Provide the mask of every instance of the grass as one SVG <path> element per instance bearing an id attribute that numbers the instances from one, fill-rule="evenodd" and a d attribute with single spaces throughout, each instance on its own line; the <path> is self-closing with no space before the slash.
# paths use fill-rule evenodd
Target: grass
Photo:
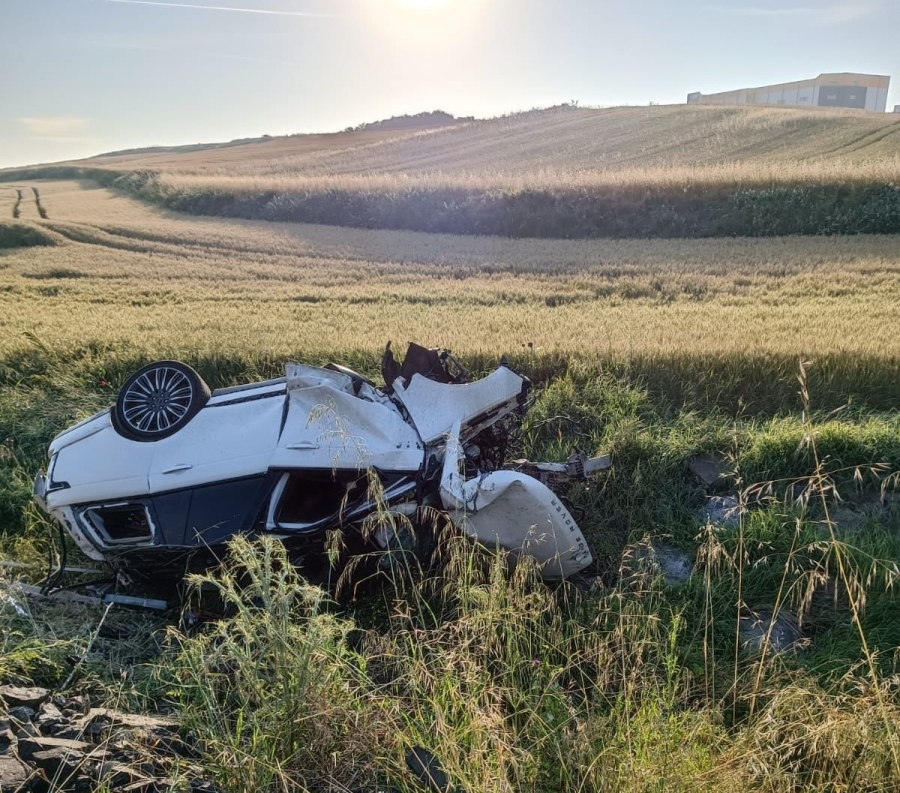
<path id="1" fill-rule="evenodd" d="M 447 344 L 480 374 L 494 367 L 501 352 L 536 383 L 534 402 L 512 452 L 533 459 L 563 460 L 574 451 L 611 453 L 612 471 L 568 494 L 599 563 L 592 590 L 544 586 L 526 562 L 510 574 L 504 561 L 448 533 L 431 576 L 395 565 L 373 579 L 329 593 L 306 583 L 274 543 L 237 542 L 228 565 L 195 582 L 197 601 L 215 591 L 227 614 L 194 633 L 148 621 L 126 642 L 93 636 L 100 613 L 71 606 L 17 613 L 0 592 L 0 678 L 61 688 L 82 656 L 71 686 L 99 703 L 176 712 L 202 748 L 202 772 L 227 791 L 421 790 L 405 765 L 408 750 L 420 746 L 439 758 L 453 785 L 468 791 L 697 791 L 895 790 L 900 784 L 900 693 L 897 689 L 900 435 L 897 318 L 900 264 L 894 237 L 685 240 L 498 240 L 181 217 L 86 183 L 49 181 L 36 184 L 48 216 L 15 221 L 53 241 L 53 246 L 15 246 L 0 253 L 0 555 L 29 564 L 21 575 L 37 579 L 47 562 L 51 526 L 31 504 L 31 477 L 44 465 L 47 443 L 60 429 L 110 404 L 124 379 L 148 359 L 171 355 L 186 359 L 214 388 L 278 374 L 285 359 L 343 362 L 377 378 L 379 352 L 387 338 Z M 730 469 L 712 490 L 739 494 L 745 508 L 737 527 L 709 526 L 699 514 L 707 495 L 687 469 L 692 456 L 724 451 Z M 743 647 L 738 626 L 750 609 L 793 613 L 800 622 L 809 647 L 786 655 Z M 693 574 L 683 585 L 668 585 L 647 546 L 662 541 L 689 553 Z"/>

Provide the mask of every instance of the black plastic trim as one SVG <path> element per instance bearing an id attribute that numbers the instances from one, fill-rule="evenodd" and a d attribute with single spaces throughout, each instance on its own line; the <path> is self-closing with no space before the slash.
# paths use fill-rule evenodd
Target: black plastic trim
<path id="1" fill-rule="evenodd" d="M 211 398 L 240 392 L 254 389 L 274 386 L 280 384 L 286 384 L 286 377 L 274 378 L 269 380 L 217 389 L 212 392 Z"/>
<path id="2" fill-rule="evenodd" d="M 266 393 L 254 395 L 237 399 L 214 403 L 210 402 L 204 407 L 208 409 L 238 404 L 276 397 L 285 397 L 285 391 L 274 391 Z"/>

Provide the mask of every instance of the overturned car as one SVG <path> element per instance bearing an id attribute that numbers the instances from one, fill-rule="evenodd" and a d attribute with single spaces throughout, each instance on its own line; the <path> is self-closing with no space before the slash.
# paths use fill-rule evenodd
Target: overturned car
<path id="1" fill-rule="evenodd" d="M 449 353 L 411 345 L 402 366 L 395 361 L 389 343 L 383 360 L 384 388 L 345 367 L 287 364 L 282 378 L 212 391 L 192 368 L 177 361 L 160 361 L 141 368 L 125 382 L 114 406 L 64 431 L 51 442 L 48 469 L 35 480 L 34 496 L 90 559 L 143 569 L 217 550 L 235 534 L 272 535 L 297 548 L 321 548 L 328 530 L 358 528 L 375 509 L 384 507 L 409 516 L 423 505 L 445 511 L 466 534 L 485 545 L 535 557 L 546 579 L 561 579 L 585 569 L 593 560 L 583 533 L 559 496 L 548 487 L 587 476 L 608 466 L 608 458 L 574 458 L 563 464 L 518 462 L 505 469 L 506 447 L 526 408 L 530 382 L 504 363 L 485 378 L 469 383 L 466 369 Z M 370 485 L 373 475 L 380 485 L 377 500 Z M 375 541 L 384 549 L 391 539 L 380 535 Z"/>

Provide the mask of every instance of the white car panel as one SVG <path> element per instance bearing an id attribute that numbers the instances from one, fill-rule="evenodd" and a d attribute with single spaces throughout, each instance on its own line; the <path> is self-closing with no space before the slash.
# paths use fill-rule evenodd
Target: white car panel
<path id="1" fill-rule="evenodd" d="M 577 524 L 557 495 L 539 481 L 525 474 L 507 470 L 495 471 L 466 481 L 461 473 L 462 451 L 459 439 L 460 426 L 458 421 L 451 430 L 446 449 L 440 489 L 442 502 L 453 520 L 471 537 L 489 548 L 499 546 L 515 555 L 523 553 L 535 558 L 544 578 L 550 580 L 561 579 L 581 571 L 593 561 L 587 542 Z"/>
<path id="2" fill-rule="evenodd" d="M 278 443 L 278 438 L 284 406 L 284 394 L 278 393 L 274 396 L 209 406 L 203 409 L 183 428 L 173 435 L 151 443 L 134 443 L 133 446 L 150 446 L 153 452 L 150 474 L 150 491 L 157 493 L 261 474 L 267 471 Z"/>
<path id="3" fill-rule="evenodd" d="M 417 472 L 424 462 L 424 447 L 417 433 L 402 417 L 398 409 L 389 402 L 363 400 L 353 394 L 352 380 L 344 374 L 298 365 L 289 365 L 288 370 L 288 414 L 278 447 L 272 459 L 272 467 L 278 469 L 363 470 L 371 466 L 386 471 Z"/>
<path id="4" fill-rule="evenodd" d="M 106 424 L 98 430 L 94 421 L 70 435 L 80 435 L 75 443 L 59 444 L 52 467 L 52 483 L 67 483 L 67 488 L 47 491 L 46 500 L 50 508 L 61 506 L 150 494 L 149 475 L 154 445 L 137 443 L 123 438 L 113 429 L 107 413 L 95 421 Z"/>
<path id="5" fill-rule="evenodd" d="M 441 384 L 417 374 L 412 376 L 407 385 L 398 377 L 393 386 L 398 400 L 404 405 L 426 445 L 436 442 L 449 432 L 455 421 L 459 421 L 464 430 L 468 423 L 484 412 L 503 406 L 509 411 L 516 408 L 516 398 L 522 392 L 524 379 L 507 367 L 500 367 L 485 378 L 469 384 Z"/>

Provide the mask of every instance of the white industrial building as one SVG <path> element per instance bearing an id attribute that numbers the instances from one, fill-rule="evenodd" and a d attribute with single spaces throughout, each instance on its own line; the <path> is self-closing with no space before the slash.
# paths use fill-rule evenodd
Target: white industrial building
<path id="1" fill-rule="evenodd" d="M 814 79 L 706 95 L 699 92 L 688 94 L 688 104 L 745 105 L 775 105 L 805 107 L 839 107 L 882 112 L 886 112 L 890 78 L 886 76 L 849 73 L 820 74 Z"/>

